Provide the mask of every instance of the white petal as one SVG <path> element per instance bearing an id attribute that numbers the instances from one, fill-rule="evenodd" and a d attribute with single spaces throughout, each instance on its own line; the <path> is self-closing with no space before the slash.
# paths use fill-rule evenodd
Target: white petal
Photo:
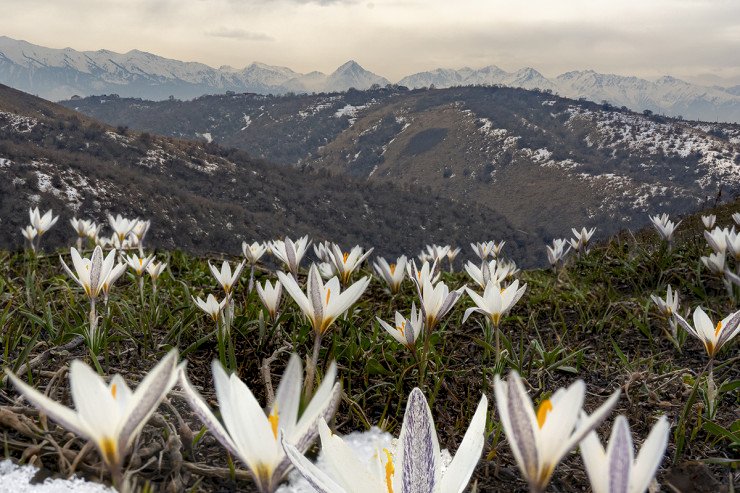
<path id="1" fill-rule="evenodd" d="M 488 402 L 486 396 L 483 395 L 464 437 L 452 461 L 448 467 L 442 479 L 441 493 L 460 493 L 465 489 L 476 466 L 480 459 L 485 439 L 485 428 Z"/>

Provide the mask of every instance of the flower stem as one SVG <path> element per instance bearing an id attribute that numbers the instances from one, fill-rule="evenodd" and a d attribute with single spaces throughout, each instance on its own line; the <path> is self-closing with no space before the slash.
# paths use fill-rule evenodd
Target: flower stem
<path id="1" fill-rule="evenodd" d="M 308 397 L 312 395 L 316 370 L 320 351 L 322 335 L 318 333 L 315 333 L 314 345 L 311 359 L 306 370 L 306 379 L 304 388 L 305 396 Z"/>

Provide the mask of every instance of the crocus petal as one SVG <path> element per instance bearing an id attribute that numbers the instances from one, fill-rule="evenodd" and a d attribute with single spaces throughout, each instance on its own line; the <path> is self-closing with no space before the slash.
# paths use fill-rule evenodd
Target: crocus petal
<path id="1" fill-rule="evenodd" d="M 485 428 L 488 404 L 487 397 L 483 395 L 457 452 L 442 478 L 441 493 L 460 493 L 465 489 L 476 466 L 479 462 L 485 439 Z"/>
<path id="2" fill-rule="evenodd" d="M 662 416 L 654 426 L 645 441 L 644 441 L 635 461 L 632 473 L 632 480 L 630 484 L 630 493 L 644 493 L 647 489 L 663 459 L 668 440 L 670 429 L 670 425 L 665 416 Z"/>
<path id="3" fill-rule="evenodd" d="M 94 440 L 94 433 L 84 422 L 80 420 L 76 412 L 54 401 L 21 380 L 10 371 L 6 369 L 5 371 L 9 379 L 28 402 L 38 409 L 64 428 L 88 440 Z"/>
<path id="4" fill-rule="evenodd" d="M 517 373 L 513 370 L 505 383 L 496 375 L 494 385 L 497 408 L 511 449 L 523 474 L 529 479 L 535 476 L 539 467 L 536 437 L 534 429 L 536 421 L 531 400 L 528 395 Z"/>
<path id="5" fill-rule="evenodd" d="M 276 392 L 274 402 L 271 406 L 270 410 L 270 414 L 277 413 L 279 426 L 284 432 L 289 437 L 297 422 L 301 393 L 303 372 L 301 361 L 297 354 L 293 353 L 284 372 Z"/>
<path id="6" fill-rule="evenodd" d="M 86 364 L 78 360 L 73 360 L 70 365 L 69 373 L 72 397 L 79 416 L 96 435 L 96 439 L 101 437 L 114 438 L 119 417 L 114 397 L 108 387 L 99 375 Z"/>
<path id="7" fill-rule="evenodd" d="M 212 412 L 200 394 L 194 388 L 187 377 L 183 367 L 178 370 L 180 386 L 184 392 L 184 396 L 188 402 L 192 410 L 205 425 L 214 437 L 233 455 L 243 460 L 242 455 L 226 430 L 221 424 Z"/>
<path id="8" fill-rule="evenodd" d="M 324 472 L 312 463 L 301 453 L 293 446 L 282 439 L 281 443 L 290 461 L 296 469 L 309 483 L 318 493 L 349 493 L 345 489 L 340 486 Z"/>
<path id="9" fill-rule="evenodd" d="M 440 452 L 432 416 L 425 397 L 419 388 L 414 388 L 409 396 L 399 440 L 398 464 L 402 471 L 402 493 L 427 493 L 436 491 L 440 488 L 441 470 L 439 466 Z"/>
<path id="10" fill-rule="evenodd" d="M 337 382 L 335 383 L 337 371 L 335 362 L 332 362 L 323 379 L 308 405 L 300 417 L 293 432 L 293 436 L 288 438 L 295 444 L 298 449 L 305 451 L 313 441 L 318 433 L 317 424 L 322 418 L 326 421 L 331 419 L 336 412 L 341 398 L 341 383 Z"/>
<path id="11" fill-rule="evenodd" d="M 163 398 L 175 384 L 177 376 L 176 376 L 178 352 L 174 348 L 148 373 L 135 390 L 126 409 L 120 431 L 120 441 L 126 448 L 131 444 L 154 412 Z"/>
<path id="12" fill-rule="evenodd" d="M 344 442 L 340 437 L 333 435 L 324 420 L 320 420 L 318 424 L 319 433 L 321 437 L 322 451 L 326 458 L 332 475 L 345 489 L 354 493 L 377 493 L 385 490 L 385 486 L 379 477 L 370 474 L 367 467 Z M 428 493 L 433 490 L 423 490 Z"/>
<path id="13" fill-rule="evenodd" d="M 607 463 L 609 490 L 610 493 L 629 493 L 630 474 L 633 461 L 633 446 L 629 428 L 625 416 L 618 416 L 614 423 L 607 451 Z"/>

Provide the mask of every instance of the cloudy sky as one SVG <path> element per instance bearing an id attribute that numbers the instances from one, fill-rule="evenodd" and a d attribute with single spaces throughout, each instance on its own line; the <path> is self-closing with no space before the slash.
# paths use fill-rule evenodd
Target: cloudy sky
<path id="1" fill-rule="evenodd" d="M 569 70 L 590 68 L 598 71 L 651 78 L 668 74 L 703 83 L 740 84 L 740 0 L 0 0 L 2 15 L 0 34 L 48 47 L 93 50 L 104 48 L 121 52 L 138 49 L 181 60 L 198 61 L 212 66 L 229 65 L 240 68 L 254 61 L 287 66 L 301 72 L 316 70 L 328 72 L 350 59 L 394 81 L 407 74 L 438 67 L 479 67 L 494 64 L 510 71 L 530 65 L 550 77 Z"/>

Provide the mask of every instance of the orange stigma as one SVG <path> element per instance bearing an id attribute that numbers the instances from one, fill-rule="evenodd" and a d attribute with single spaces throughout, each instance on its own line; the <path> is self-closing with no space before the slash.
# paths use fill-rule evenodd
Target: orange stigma
<path id="1" fill-rule="evenodd" d="M 544 426 L 548 413 L 552 411 L 553 407 L 549 399 L 545 399 L 540 405 L 537 412 L 537 420 L 539 428 L 541 428 Z"/>
<path id="2" fill-rule="evenodd" d="M 111 393 L 114 399 L 116 398 L 117 390 L 117 386 L 115 383 L 111 385 Z"/>
<path id="3" fill-rule="evenodd" d="M 391 453 L 389 452 L 387 448 L 382 449 L 386 455 L 387 461 L 385 465 L 386 480 L 386 484 L 388 493 L 393 493 L 393 477 L 395 470 Z"/>
<path id="4" fill-rule="evenodd" d="M 715 331 L 715 337 L 719 337 L 718 336 L 721 331 L 723 327 L 722 321 L 721 320 L 717 323 Z"/>
<path id="5" fill-rule="evenodd" d="M 331 291 L 331 289 L 327 289 L 326 298 L 325 303 L 328 305 L 330 297 Z"/>
<path id="6" fill-rule="evenodd" d="M 268 418 L 269 422 L 270 422 L 274 437 L 277 439 L 278 432 L 279 418 L 277 403 Z"/>

